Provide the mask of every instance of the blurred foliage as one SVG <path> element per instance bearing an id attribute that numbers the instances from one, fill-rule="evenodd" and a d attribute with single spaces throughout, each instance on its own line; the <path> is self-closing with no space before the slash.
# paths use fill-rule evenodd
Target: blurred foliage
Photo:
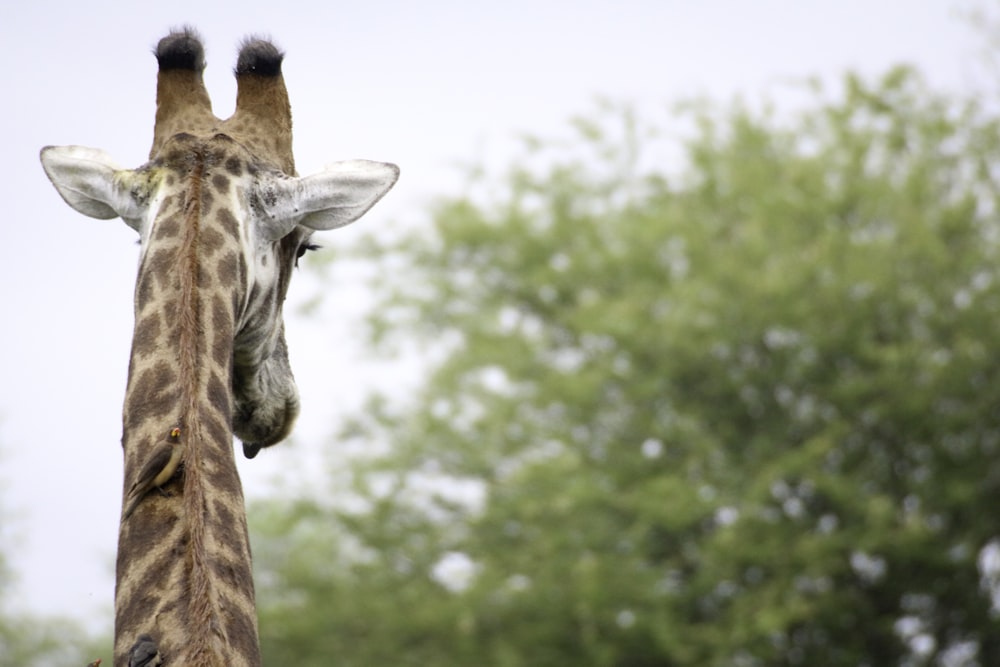
<path id="1" fill-rule="evenodd" d="M 433 361 L 417 393 L 402 405 L 377 395 L 342 435 L 379 451 L 358 465 L 348 508 L 301 502 L 258 507 L 253 516 L 263 649 L 267 665 L 586 665 L 623 667 L 801 665 L 1000 665 L 1000 335 L 998 117 L 979 101 L 938 94 L 909 69 L 895 69 L 876 82 L 849 75 L 834 93 L 816 88 L 806 109 L 792 114 L 740 105 L 691 104 L 667 121 L 670 127 L 692 127 L 676 160 L 661 151 L 666 131 L 611 103 L 573 124 L 573 141 L 530 140 L 523 157 L 503 178 L 484 176 L 464 194 L 438 202 L 429 225 L 368 241 L 364 252 L 381 277 L 370 318 L 372 345 L 417 341 Z"/>
<path id="2" fill-rule="evenodd" d="M 28 666 L 35 667 L 63 667 L 67 665 L 86 665 L 99 656 L 110 658 L 111 639 L 103 640 L 88 636 L 78 622 L 70 620 L 71 613 L 67 613 L 64 618 L 46 617 L 26 613 L 12 608 L 13 597 L 10 593 L 15 580 L 4 555 L 16 549 L 16 540 L 10 533 L 11 519 L 3 516 L 4 530 L 0 530 L 0 667 Z M 4 514 L 0 506 L 0 517 Z"/>
<path id="3" fill-rule="evenodd" d="M 111 641 L 88 637 L 78 623 L 67 618 L 42 617 L 20 613 L 0 615 L 0 666 L 63 667 L 69 665 L 82 667 L 102 656 L 104 664 L 110 664 L 111 650 Z"/>

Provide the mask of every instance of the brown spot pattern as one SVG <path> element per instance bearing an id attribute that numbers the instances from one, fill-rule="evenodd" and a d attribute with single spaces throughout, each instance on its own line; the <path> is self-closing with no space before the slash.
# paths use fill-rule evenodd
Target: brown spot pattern
<path id="1" fill-rule="evenodd" d="M 205 428 L 208 435 L 211 440 L 216 443 L 224 443 L 227 450 L 232 450 L 232 435 L 230 431 L 228 419 L 229 415 L 223 415 L 226 419 L 225 423 L 219 418 L 212 416 L 205 416 Z"/>
<path id="2" fill-rule="evenodd" d="M 202 248 L 209 257 L 214 254 L 225 244 L 225 239 L 221 233 L 213 228 L 209 227 L 201 230 L 200 242 Z"/>
<path id="3" fill-rule="evenodd" d="M 162 311 L 165 319 L 168 324 L 167 326 L 176 324 L 179 314 L 178 303 L 176 299 L 169 299 L 162 304 Z"/>
<path id="4" fill-rule="evenodd" d="M 239 263 L 236 251 L 229 251 L 222 256 L 218 261 L 216 267 L 218 279 L 221 285 L 230 286 L 236 286 L 241 283 L 239 273 Z"/>
<path id="5" fill-rule="evenodd" d="M 161 322 L 160 316 L 155 312 L 144 316 L 136 325 L 133 338 L 133 354 L 142 357 L 148 356 L 155 351 L 159 341 Z"/>
<path id="6" fill-rule="evenodd" d="M 211 351 L 212 359 L 219 368 L 228 368 L 232 354 L 232 317 L 226 306 L 225 299 L 219 294 L 215 294 L 212 300 L 212 330 Z"/>
<path id="7" fill-rule="evenodd" d="M 147 272 L 141 272 L 137 280 L 135 294 L 135 300 L 137 304 L 145 304 L 150 303 L 153 295 L 153 275 Z"/>
<path id="8" fill-rule="evenodd" d="M 231 413 L 231 405 L 230 390 L 228 386 L 222 382 L 217 373 L 212 373 L 207 386 L 207 397 L 210 405 L 215 408 L 218 414 L 227 415 Z"/>
<path id="9" fill-rule="evenodd" d="M 176 237 L 180 231 L 180 219 L 176 216 L 172 216 L 156 223 L 154 238 L 158 240 L 169 239 Z"/>
<path id="10" fill-rule="evenodd" d="M 137 378 L 127 393 L 129 401 L 134 407 L 129 412 L 129 416 L 135 420 L 139 419 L 146 420 L 163 418 L 175 409 L 176 402 L 180 393 L 176 384 L 177 375 L 167 362 L 161 360 L 151 367 L 140 371 Z M 127 429 L 136 425 L 134 421 L 125 425 Z"/>
<path id="11" fill-rule="evenodd" d="M 224 234 L 231 238 L 237 238 L 239 234 L 239 223 L 232 213 L 227 208 L 220 208 L 216 213 L 216 218 L 221 226 Z"/>
<path id="12" fill-rule="evenodd" d="M 211 269 L 203 263 L 198 266 L 198 285 L 199 289 L 210 289 L 213 285 L 213 275 Z"/>

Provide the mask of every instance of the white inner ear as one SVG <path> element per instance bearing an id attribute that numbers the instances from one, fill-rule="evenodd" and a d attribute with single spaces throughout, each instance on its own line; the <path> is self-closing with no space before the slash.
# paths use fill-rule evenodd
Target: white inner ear
<path id="1" fill-rule="evenodd" d="M 298 224 L 317 230 L 327 230 L 349 224 L 362 216 L 392 188 L 399 176 L 399 168 L 393 164 L 362 160 L 353 160 L 335 163 L 316 174 L 304 177 L 286 177 L 272 176 L 257 182 L 257 198 L 263 217 L 264 235 L 273 241 L 284 237 Z"/>
<path id="2" fill-rule="evenodd" d="M 72 208 L 85 215 L 99 219 L 109 219 L 120 216 L 131 226 L 135 227 L 142 213 L 142 208 L 131 194 L 131 183 L 135 172 L 121 169 L 108 154 L 101 150 L 79 146 L 50 146 L 42 149 L 40 156 L 43 168 L 60 195 Z"/>

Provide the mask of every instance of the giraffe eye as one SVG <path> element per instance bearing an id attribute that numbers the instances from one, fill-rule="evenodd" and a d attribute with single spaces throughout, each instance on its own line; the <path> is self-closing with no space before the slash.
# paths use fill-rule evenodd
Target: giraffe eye
<path id="1" fill-rule="evenodd" d="M 318 249 L 322 246 L 306 242 L 299 246 L 296 253 L 296 260 L 295 265 L 298 266 L 298 260 L 309 251 L 313 251 Z"/>
<path id="2" fill-rule="evenodd" d="M 308 251 L 314 251 L 320 248 L 321 246 L 314 244 L 309 243 L 305 243 L 300 245 L 297 251 L 297 258 L 301 258 Z"/>

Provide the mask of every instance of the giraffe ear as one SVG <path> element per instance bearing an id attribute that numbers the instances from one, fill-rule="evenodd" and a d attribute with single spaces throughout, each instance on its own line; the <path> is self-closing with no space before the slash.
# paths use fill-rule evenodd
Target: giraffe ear
<path id="1" fill-rule="evenodd" d="M 131 182 L 135 172 L 119 168 L 107 153 L 101 150 L 79 146 L 49 146 L 42 149 L 40 158 L 46 174 L 64 200 L 79 213 L 98 219 L 109 219 L 120 216 L 132 227 L 136 229 L 143 208 L 132 194 Z"/>
<path id="2" fill-rule="evenodd" d="M 361 160 L 351 160 L 332 164 L 319 173 L 304 177 L 276 177 L 258 183 L 257 199 L 263 212 L 264 235 L 273 240 L 284 237 L 298 224 L 317 230 L 327 230 L 346 225 L 360 218 L 392 188 L 399 176 L 399 168 L 393 164 Z"/>

